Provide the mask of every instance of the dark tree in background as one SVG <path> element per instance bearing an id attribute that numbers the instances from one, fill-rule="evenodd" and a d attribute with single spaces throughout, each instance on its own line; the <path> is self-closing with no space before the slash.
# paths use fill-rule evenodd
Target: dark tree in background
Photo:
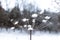
<path id="1" fill-rule="evenodd" d="M 8 25 L 9 18 L 7 12 L 3 9 L 1 5 L 0 6 L 0 26 L 4 26 Z"/>

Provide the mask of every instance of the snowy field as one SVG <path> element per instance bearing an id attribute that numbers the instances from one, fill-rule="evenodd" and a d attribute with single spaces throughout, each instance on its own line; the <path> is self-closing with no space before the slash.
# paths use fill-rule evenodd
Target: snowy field
<path id="1" fill-rule="evenodd" d="M 4 28 L 1 32 L 0 30 L 0 40 L 29 40 L 29 34 L 27 34 L 27 33 L 23 31 L 24 32 L 17 31 L 17 29 L 14 33 L 12 30 L 7 31 L 9 32 L 5 31 L 5 30 Z M 58 33 L 59 34 L 54 33 L 42 32 L 38 32 L 38 31 L 32 35 L 32 40 L 60 40 L 60 34 Z"/>

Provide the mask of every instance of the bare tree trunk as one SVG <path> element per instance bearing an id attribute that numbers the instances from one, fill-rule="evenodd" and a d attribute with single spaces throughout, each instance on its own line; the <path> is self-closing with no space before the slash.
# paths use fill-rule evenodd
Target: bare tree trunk
<path id="1" fill-rule="evenodd" d="M 30 30 L 30 40 L 32 40 L 32 30 Z"/>

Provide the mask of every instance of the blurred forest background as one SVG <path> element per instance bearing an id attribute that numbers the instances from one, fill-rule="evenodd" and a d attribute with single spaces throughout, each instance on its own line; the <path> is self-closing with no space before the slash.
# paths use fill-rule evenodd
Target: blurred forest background
<path id="1" fill-rule="evenodd" d="M 27 24 L 32 25 L 33 25 L 32 19 L 33 21 L 34 18 L 32 16 L 34 14 L 38 14 L 37 18 L 35 18 L 37 20 L 35 20 L 35 24 L 33 28 L 34 30 L 32 31 L 38 30 L 39 31 L 43 31 L 56 32 L 60 32 L 60 12 L 57 13 L 51 12 L 44 10 L 43 11 L 41 15 L 40 13 L 42 10 L 40 10 L 37 6 L 35 9 L 35 6 L 31 4 L 25 5 L 23 5 L 23 11 L 20 10 L 19 5 L 20 4 L 16 4 L 16 5 L 12 10 L 8 9 L 7 12 L 1 5 L 1 1 L 0 4 L 0 27 L 2 31 L 2 28 L 6 28 L 7 31 L 9 29 L 13 27 L 15 28 L 13 30 L 17 29 L 18 30 L 26 30 L 28 29 L 23 26 L 25 25 L 29 25 Z M 27 22 L 23 22 L 22 19 L 25 18 L 29 19 L 29 21 Z M 51 18 L 49 19 L 48 20 L 44 17 L 49 16 Z M 13 24 L 17 21 L 19 22 L 17 24 Z M 46 20 L 48 21 L 46 22 L 45 23 Z M 44 19 L 45 21 L 43 21 Z M 7 6 L 7 8 L 8 8 L 8 7 Z"/>

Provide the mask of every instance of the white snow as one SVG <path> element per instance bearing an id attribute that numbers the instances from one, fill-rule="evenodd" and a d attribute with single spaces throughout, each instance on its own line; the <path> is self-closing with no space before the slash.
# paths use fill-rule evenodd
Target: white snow
<path id="1" fill-rule="evenodd" d="M 28 30 L 33 30 L 32 25 L 28 25 Z"/>
<path id="2" fill-rule="evenodd" d="M 44 12 L 43 8 L 39 14 L 43 14 Z"/>
<path id="3" fill-rule="evenodd" d="M 45 19 L 47 19 L 47 20 L 51 18 L 52 17 L 46 16 Z"/>
<path id="4" fill-rule="evenodd" d="M 27 27 L 27 25 L 24 25 L 24 27 Z"/>
<path id="5" fill-rule="evenodd" d="M 35 23 L 35 19 L 33 19 L 32 22 Z"/>
<path id="6" fill-rule="evenodd" d="M 29 21 L 29 19 L 25 19 L 28 21 Z"/>
<path id="7" fill-rule="evenodd" d="M 33 26 L 32 25 L 28 25 L 29 28 Z"/>
<path id="8" fill-rule="evenodd" d="M 16 28 L 15 27 L 11 27 L 12 30 Z"/>
<path id="9" fill-rule="evenodd" d="M 13 32 L 9 32 L 5 31 L 5 28 L 2 32 L 0 29 L 0 40 L 29 40 L 29 34 L 28 34 L 25 32 L 19 32 L 17 29 L 14 33 L 12 30 L 9 30 Z M 55 33 L 42 32 L 37 31 L 37 32 L 32 35 L 32 40 L 60 40 L 60 33 L 55 34 Z"/>
<path id="10" fill-rule="evenodd" d="M 39 15 L 37 14 L 32 14 L 32 17 L 35 18 Z"/>
<path id="11" fill-rule="evenodd" d="M 29 28 L 27 29 L 29 30 L 33 30 L 33 28 L 31 27 Z"/>
<path id="12" fill-rule="evenodd" d="M 18 24 L 20 22 L 16 21 L 15 21 L 14 25 Z"/>
<path id="13" fill-rule="evenodd" d="M 12 22 L 13 20 L 14 19 L 9 20 Z"/>
<path id="14" fill-rule="evenodd" d="M 22 21 L 25 22 L 29 20 L 30 19 L 24 18 L 23 17 Z"/>
<path id="15" fill-rule="evenodd" d="M 48 21 L 46 20 L 42 20 L 43 23 L 46 23 Z"/>

